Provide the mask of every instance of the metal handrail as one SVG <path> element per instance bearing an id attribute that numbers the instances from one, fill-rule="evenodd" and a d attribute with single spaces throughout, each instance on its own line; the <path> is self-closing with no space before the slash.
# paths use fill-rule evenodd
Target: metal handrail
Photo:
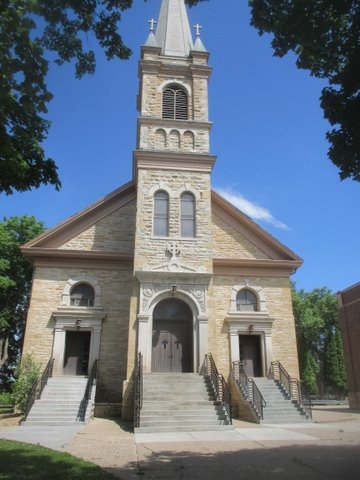
<path id="1" fill-rule="evenodd" d="M 232 425 L 232 412 L 231 395 L 228 387 L 223 375 L 218 372 L 216 365 L 211 353 L 205 354 L 205 373 L 210 379 L 214 388 L 216 394 L 216 398 L 218 402 L 222 405 L 225 411 L 229 421 Z"/>
<path id="2" fill-rule="evenodd" d="M 87 382 L 84 395 L 82 400 L 81 401 L 79 409 L 78 418 L 79 421 L 85 421 L 86 413 L 89 401 L 90 401 L 92 393 L 92 389 L 95 379 L 96 381 L 97 375 L 97 370 L 98 360 L 96 359 L 93 363 Z"/>
<path id="3" fill-rule="evenodd" d="M 247 401 L 249 402 L 253 409 L 256 415 L 259 419 L 263 419 L 264 415 L 264 409 L 266 406 L 266 402 L 254 380 L 252 378 L 248 377 L 240 361 L 233 362 L 232 375 L 234 380 Z"/>
<path id="4" fill-rule="evenodd" d="M 136 362 L 134 373 L 135 373 L 134 384 L 134 425 L 136 428 L 140 427 L 140 412 L 142 408 L 143 402 L 143 357 L 140 351 Z"/>
<path id="5" fill-rule="evenodd" d="M 28 396 L 25 409 L 24 416 L 25 421 L 36 399 L 40 399 L 42 393 L 46 385 L 49 378 L 52 377 L 54 361 L 52 357 L 48 362 L 43 372 L 41 377 L 35 382 Z"/>
<path id="6" fill-rule="evenodd" d="M 309 394 L 306 389 L 301 383 L 298 379 L 291 377 L 283 366 L 279 361 L 272 362 L 270 367 L 268 376 L 274 380 L 279 382 L 284 390 L 293 401 L 297 403 L 300 408 L 302 408 L 307 418 L 312 418 L 312 408 L 311 399 Z"/>

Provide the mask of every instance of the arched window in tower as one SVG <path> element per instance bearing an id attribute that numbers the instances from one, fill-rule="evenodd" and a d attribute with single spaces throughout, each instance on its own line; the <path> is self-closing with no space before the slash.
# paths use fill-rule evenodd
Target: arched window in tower
<path id="1" fill-rule="evenodd" d="M 71 289 L 70 296 L 70 305 L 75 306 L 89 307 L 93 307 L 94 305 L 95 292 L 91 285 L 84 283 L 78 283 Z"/>
<path id="2" fill-rule="evenodd" d="M 170 85 L 164 89 L 163 93 L 162 112 L 162 118 L 171 119 L 188 120 L 188 98 L 187 93 L 184 88 L 178 85 Z"/>
<path id="3" fill-rule="evenodd" d="M 258 301 L 257 297 L 254 292 L 246 288 L 240 290 L 237 294 L 236 299 L 236 309 L 239 311 L 244 311 L 248 312 L 253 311 L 258 311 Z"/>
<path id="4" fill-rule="evenodd" d="M 156 236 L 162 236 L 167 237 L 169 232 L 169 197 L 166 191 L 160 190 L 155 193 L 154 198 L 154 210 L 153 233 Z"/>
<path id="5" fill-rule="evenodd" d="M 195 199 L 193 194 L 186 192 L 181 195 L 180 201 L 181 205 L 181 237 L 193 238 L 195 237 L 196 229 L 196 216 Z"/>

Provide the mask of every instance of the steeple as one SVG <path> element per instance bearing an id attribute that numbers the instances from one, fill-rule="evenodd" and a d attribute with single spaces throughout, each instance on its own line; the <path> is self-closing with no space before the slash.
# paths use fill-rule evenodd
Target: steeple
<path id="1" fill-rule="evenodd" d="M 157 44 L 162 50 L 163 55 L 183 57 L 187 57 L 193 48 L 193 42 L 188 18 L 185 5 L 184 0 L 163 0 L 161 7 L 155 36 Z"/>

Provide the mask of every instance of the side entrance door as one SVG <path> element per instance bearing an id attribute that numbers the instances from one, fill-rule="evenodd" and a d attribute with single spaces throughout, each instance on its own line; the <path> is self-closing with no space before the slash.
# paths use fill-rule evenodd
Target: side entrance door
<path id="1" fill-rule="evenodd" d="M 240 357 L 240 361 L 242 362 L 244 369 L 246 373 L 249 377 L 258 377 L 262 376 L 261 353 L 260 335 L 240 335 L 239 339 Z"/>
<path id="2" fill-rule="evenodd" d="M 66 331 L 64 364 L 63 373 L 66 375 L 88 375 L 89 359 L 91 332 Z"/>

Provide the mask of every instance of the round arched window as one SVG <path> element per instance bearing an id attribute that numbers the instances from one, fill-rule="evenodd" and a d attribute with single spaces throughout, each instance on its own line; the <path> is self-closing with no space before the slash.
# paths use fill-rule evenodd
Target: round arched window
<path id="1" fill-rule="evenodd" d="M 75 306 L 85 306 L 90 307 L 94 306 L 94 302 L 95 294 L 94 289 L 89 284 L 85 283 L 79 283 L 73 287 L 70 294 L 70 305 Z"/>
<path id="2" fill-rule="evenodd" d="M 258 311 L 258 302 L 257 297 L 251 290 L 247 289 L 242 289 L 237 293 L 236 300 L 236 309 L 239 311 Z"/>

